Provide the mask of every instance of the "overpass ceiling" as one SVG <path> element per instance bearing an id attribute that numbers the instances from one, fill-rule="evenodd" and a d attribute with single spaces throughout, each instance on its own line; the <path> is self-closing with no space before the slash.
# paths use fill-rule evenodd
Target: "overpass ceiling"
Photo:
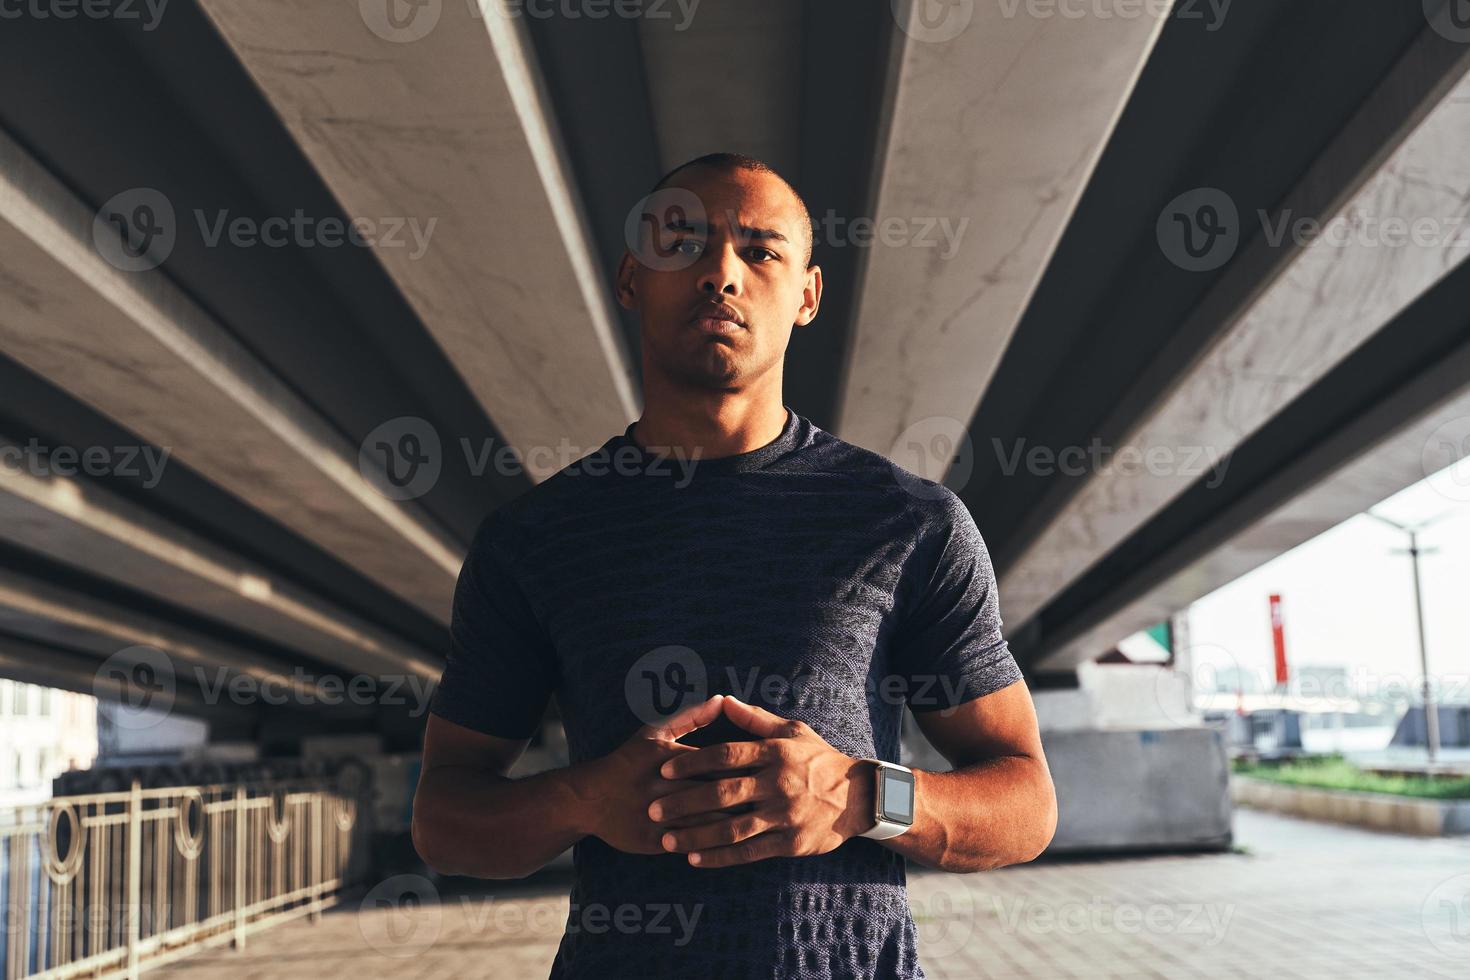
<path id="1" fill-rule="evenodd" d="M 897 22 L 886 2 L 704 0 L 686 22 L 679 4 L 664 18 L 510 17 L 449 1 L 420 37 L 362 16 L 373 5 L 175 0 L 151 30 L 117 20 L 8 20 L 0 41 L 4 272 L 0 285 L 0 433 L 13 444 L 169 447 L 170 466 L 155 484 L 121 473 L 0 484 L 0 511 L 17 519 L 0 542 L 0 570 L 148 616 L 161 636 L 176 627 L 196 647 L 344 671 L 437 663 L 455 568 L 479 519 L 562 464 L 484 465 L 501 446 L 594 448 L 638 414 L 638 324 L 610 298 L 628 208 L 673 164 L 718 148 L 762 155 L 788 174 L 810 202 L 827 289 L 819 319 L 792 337 L 785 401 L 824 427 L 951 485 L 973 511 L 1002 575 L 1002 610 L 1023 660 L 1055 666 L 1126 622 L 1179 600 L 1178 574 L 1339 472 L 1342 434 L 1369 419 L 1384 446 L 1454 402 L 1404 399 L 1463 338 L 1463 316 L 1436 298 L 1463 278 L 1452 255 L 1370 249 L 1318 261 L 1309 248 L 1263 246 L 1258 214 L 1331 217 L 1353 203 L 1453 216 L 1461 176 L 1430 129 L 1463 112 L 1464 45 L 1431 26 L 1420 4 L 1181 4 L 1166 18 L 1029 16 L 1026 6 L 981 5 L 953 38 L 932 22 Z M 1143 482 L 1010 466 L 1016 452 L 1129 440 L 1233 449 L 1232 481 L 1219 493 L 1182 479 Z M 90 220 L 106 204 L 136 204 L 137 188 L 152 189 L 173 208 L 175 240 L 157 268 L 128 272 L 100 260 Z M 1181 194 L 1220 191 L 1241 215 L 1233 259 L 1201 270 L 1160 246 L 1159 219 Z M 399 219 L 404 247 L 328 247 L 297 237 L 276 248 L 212 235 L 221 221 L 302 216 L 313 222 Z M 409 495 L 385 493 L 372 448 L 426 435 L 438 438 L 438 476 Z M 34 608 L 11 633 L 15 650 L 50 645 L 82 664 L 108 641 L 38 627 Z M 1318 445 L 1340 455 L 1266 493 L 1246 479 Z M 861 244 L 850 223 L 860 217 L 906 219 L 903 242 Z M 904 434 L 923 436 L 920 457 L 903 456 Z M 929 222 L 934 247 L 920 247 L 915 221 Z"/>

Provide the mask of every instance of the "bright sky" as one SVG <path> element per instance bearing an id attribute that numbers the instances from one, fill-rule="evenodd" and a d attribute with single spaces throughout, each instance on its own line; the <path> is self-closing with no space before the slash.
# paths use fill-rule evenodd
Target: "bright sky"
<path id="1" fill-rule="evenodd" d="M 1407 548 L 1407 535 L 1362 514 L 1311 540 L 1198 601 L 1190 610 L 1189 625 L 1197 665 L 1228 666 L 1231 658 L 1250 675 L 1272 683 L 1274 662 L 1268 595 L 1282 594 L 1288 664 L 1344 666 L 1354 678 L 1360 675 L 1401 684 L 1417 685 L 1419 659 L 1410 558 L 1394 550 Z M 1438 551 L 1420 556 L 1430 674 L 1438 678 L 1445 700 L 1470 701 L 1470 462 L 1469 458 L 1375 506 L 1372 510 L 1404 525 L 1439 518 L 1420 533 L 1420 548 Z"/>

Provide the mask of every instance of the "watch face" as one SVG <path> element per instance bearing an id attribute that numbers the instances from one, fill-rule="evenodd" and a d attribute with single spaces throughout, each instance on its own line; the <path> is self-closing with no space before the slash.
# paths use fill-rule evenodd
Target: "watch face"
<path id="1" fill-rule="evenodd" d="M 912 824 L 914 817 L 914 778 L 911 772 L 884 768 L 882 772 L 880 800 L 883 819 L 902 824 Z"/>

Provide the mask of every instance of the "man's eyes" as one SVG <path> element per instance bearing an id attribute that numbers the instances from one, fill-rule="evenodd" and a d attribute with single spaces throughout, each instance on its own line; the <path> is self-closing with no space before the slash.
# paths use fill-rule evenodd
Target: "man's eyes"
<path id="1" fill-rule="evenodd" d="M 704 242 L 693 239 L 683 239 L 673 244 L 674 251 L 687 255 L 698 255 L 704 248 Z M 767 261 L 775 261 L 779 259 L 778 255 L 770 250 L 763 247 L 753 247 L 748 251 Z"/>

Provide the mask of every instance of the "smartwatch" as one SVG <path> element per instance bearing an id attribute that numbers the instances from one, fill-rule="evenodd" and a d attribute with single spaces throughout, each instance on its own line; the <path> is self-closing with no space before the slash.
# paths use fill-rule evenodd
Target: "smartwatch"
<path id="1" fill-rule="evenodd" d="M 880 840 L 898 836 L 911 828 L 915 814 L 915 778 L 912 770 L 906 767 L 871 758 L 859 760 L 875 764 L 874 825 L 859 836 Z"/>

